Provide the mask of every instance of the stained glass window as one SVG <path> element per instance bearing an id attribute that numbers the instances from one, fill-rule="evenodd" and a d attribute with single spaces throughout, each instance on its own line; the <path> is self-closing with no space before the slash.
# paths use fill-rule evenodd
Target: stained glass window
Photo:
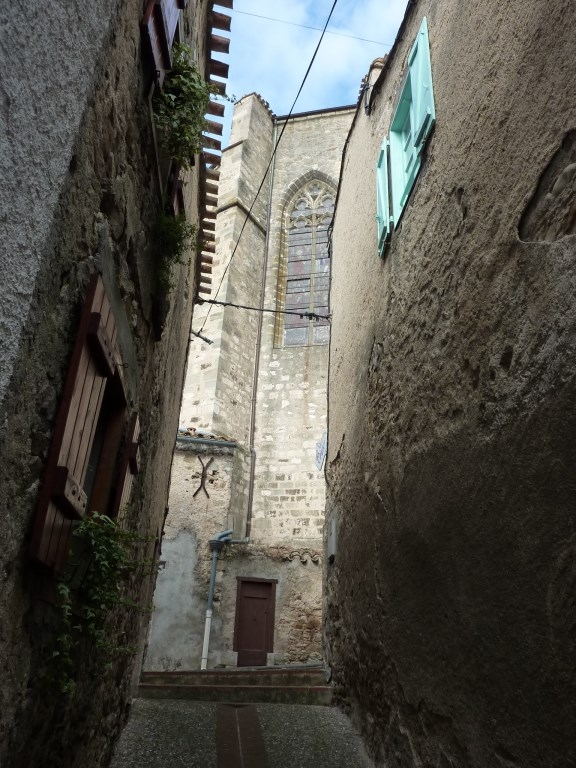
<path id="1" fill-rule="evenodd" d="M 283 301 L 283 309 L 296 313 L 300 311 L 327 316 L 329 311 L 328 300 L 330 265 L 328 249 L 328 229 L 333 217 L 334 205 L 334 192 L 321 182 L 313 180 L 303 188 L 288 208 L 285 221 L 286 237 L 285 279 L 281 294 Z M 317 320 L 286 313 L 283 317 L 282 345 L 288 347 L 327 344 L 329 340 L 329 325 L 326 319 Z"/>

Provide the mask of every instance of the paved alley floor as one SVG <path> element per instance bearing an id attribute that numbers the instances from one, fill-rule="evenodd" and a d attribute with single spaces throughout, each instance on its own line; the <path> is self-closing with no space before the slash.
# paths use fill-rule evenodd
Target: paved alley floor
<path id="1" fill-rule="evenodd" d="M 111 768 L 296 768 L 365 768 L 374 768 L 347 716 L 332 707 L 277 704 L 228 704 L 170 700 L 136 699 L 133 704 L 129 721 L 121 736 Z"/>

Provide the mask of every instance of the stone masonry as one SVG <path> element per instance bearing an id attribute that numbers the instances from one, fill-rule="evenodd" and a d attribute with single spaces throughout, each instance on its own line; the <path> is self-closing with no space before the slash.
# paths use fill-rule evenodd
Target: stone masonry
<path id="1" fill-rule="evenodd" d="M 326 607 L 327 645 L 338 697 L 361 727 L 377 765 L 407 768 L 565 768 L 576 765 L 575 707 L 576 537 L 574 508 L 576 447 L 576 227 L 576 108 L 573 73 L 576 44 L 576 6 L 567 0 L 464 3 L 454 0 L 409 2 L 395 45 L 370 78 L 372 88 L 360 103 L 346 147 L 334 223 L 327 519 L 330 534 Z M 406 73 L 409 54 L 423 19 L 427 17 L 436 123 L 423 152 L 420 173 L 382 257 L 378 253 L 376 225 L 376 167 Z"/>
<path id="2" fill-rule="evenodd" d="M 207 305 L 196 308 L 194 326 L 215 343 L 208 345 L 193 336 L 180 419 L 181 426 L 211 430 L 215 437 L 212 469 L 218 472 L 209 501 L 203 494 L 190 498 L 198 486 L 201 464 L 178 446 L 175 459 L 164 553 L 180 547 L 190 547 L 187 623 L 181 634 L 193 632 L 194 638 L 186 654 L 179 652 L 162 653 L 156 638 L 167 611 L 175 615 L 181 606 L 169 586 L 171 556 L 161 577 L 166 592 L 157 592 L 146 669 L 161 664 L 199 666 L 210 557 L 208 542 L 219 530 L 234 529 L 234 543 L 227 545 L 220 556 L 208 666 L 237 664 L 233 648 L 237 576 L 277 580 L 273 653 L 267 663 L 321 662 L 321 559 L 325 478 L 316 465 L 316 446 L 326 429 L 327 345 L 287 348 L 278 347 L 275 315 Z M 224 151 L 221 169 L 213 286 L 223 283 L 217 299 L 255 307 L 277 309 L 286 207 L 296 189 L 316 175 L 336 190 L 342 146 L 352 118 L 351 108 L 290 117 L 264 186 L 254 206 L 254 197 L 270 161 L 273 146 L 286 121 L 274 117 L 259 96 L 252 94 L 241 99 L 235 108 L 230 146 Z M 219 456 L 219 441 L 233 441 L 232 457 Z M 228 262 L 245 227 L 230 266 Z M 209 504 L 209 516 L 202 511 Z"/>
<path id="3" fill-rule="evenodd" d="M 98 0 L 88 4 L 72 2 L 18 3 L 1 21 L 0 47 L 3 75 L 0 85 L 0 269 L 0 516 L 3 526 L 0 566 L 0 763 L 4 768 L 98 766 L 106 764 L 126 716 L 139 655 L 127 652 L 104 665 L 101 652 L 80 637 L 73 662 L 74 692 L 64 693 L 54 669 L 54 642 L 63 632 L 55 574 L 47 563 L 30 559 L 30 542 L 39 491 L 47 481 L 45 476 L 85 295 L 92 276 L 99 272 L 116 324 L 126 410 L 140 412 L 139 473 L 133 485 L 131 503 L 122 510 L 123 525 L 142 538 L 140 556 L 153 559 L 167 504 L 170 468 L 193 304 L 195 268 L 183 265 L 174 269 L 169 311 L 161 339 L 153 330 L 154 264 L 151 245 L 153 225 L 162 202 L 149 97 L 154 77 L 141 48 L 142 0 Z M 142 651 L 148 613 L 118 609 L 108 619 L 106 630 L 111 644 Z M 210 3 L 192 4 L 178 19 L 202 70 L 206 62 Z M 201 180 L 198 161 L 187 178 L 185 194 L 188 221 L 198 223 Z M 153 578 L 151 573 L 130 585 L 130 595 L 142 606 L 149 605 Z M 82 428 L 74 434 L 84 440 Z"/>

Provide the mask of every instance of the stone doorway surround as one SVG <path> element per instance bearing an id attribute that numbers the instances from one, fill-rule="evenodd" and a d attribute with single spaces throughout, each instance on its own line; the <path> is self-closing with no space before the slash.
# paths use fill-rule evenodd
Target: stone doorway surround
<path id="1" fill-rule="evenodd" d="M 237 666 L 266 666 L 268 654 L 273 652 L 276 580 L 247 577 L 237 577 L 237 593 L 234 638 L 234 649 L 237 653 Z"/>

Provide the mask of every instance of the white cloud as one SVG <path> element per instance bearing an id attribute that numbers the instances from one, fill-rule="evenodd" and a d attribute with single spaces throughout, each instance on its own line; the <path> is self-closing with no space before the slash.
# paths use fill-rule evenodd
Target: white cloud
<path id="1" fill-rule="evenodd" d="M 237 11 L 281 19 L 294 23 L 323 28 L 333 0 L 287 0 L 273 6 L 266 0 L 236 0 L 236 8 L 231 12 L 232 22 L 230 54 L 228 61 L 230 68 L 227 91 L 237 98 L 254 91 L 268 101 L 273 112 L 281 116 L 289 112 L 321 34 L 317 31 L 246 15 Z M 339 0 L 327 29 L 364 40 L 326 33 L 294 112 L 300 112 L 356 103 L 361 81 L 373 60 L 387 52 L 394 40 L 408 0 Z"/>

